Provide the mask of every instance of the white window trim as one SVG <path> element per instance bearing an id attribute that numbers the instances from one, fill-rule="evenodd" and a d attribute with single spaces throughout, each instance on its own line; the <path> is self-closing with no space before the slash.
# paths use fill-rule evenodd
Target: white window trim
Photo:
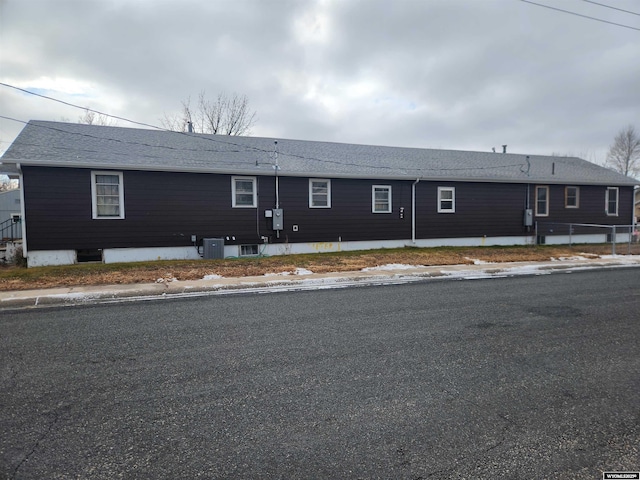
<path id="1" fill-rule="evenodd" d="M 231 176 L 232 198 L 232 208 L 256 208 L 257 204 L 257 186 L 256 177 L 242 176 Z M 252 183 L 253 196 L 251 205 L 237 205 L 236 200 L 236 180 L 251 181 Z"/>
<path id="2" fill-rule="evenodd" d="M 618 216 L 619 206 L 620 201 L 619 196 L 619 188 L 617 187 L 607 187 L 606 191 L 605 200 L 605 211 L 607 216 Z M 613 213 L 609 212 L 609 198 L 611 190 L 616 192 L 616 208 L 615 213 Z"/>
<path id="3" fill-rule="evenodd" d="M 455 213 L 455 187 L 438 187 L 437 190 L 438 199 L 437 212 L 440 213 Z M 444 191 L 448 191 L 452 192 L 452 200 L 442 198 L 442 192 L 446 192 Z M 451 201 L 453 206 L 450 208 L 442 208 L 442 202 L 444 201 L 448 202 Z"/>
<path id="4" fill-rule="evenodd" d="M 372 213 L 392 213 L 392 189 L 390 185 L 372 185 Z M 376 188 L 383 189 L 387 190 L 388 194 L 388 210 L 375 210 L 376 199 L 375 198 Z"/>
<path id="5" fill-rule="evenodd" d="M 91 186 L 92 208 L 92 219 L 103 220 L 112 220 L 123 219 L 125 218 L 124 197 L 124 190 L 123 173 L 114 171 L 91 171 Z M 119 216 L 98 216 L 97 200 L 96 177 L 98 175 L 110 175 L 112 176 L 117 175 L 119 178 Z"/>
<path id="6" fill-rule="evenodd" d="M 331 208 L 331 179 L 311 178 L 309 180 L 309 208 Z M 313 182 L 327 182 L 327 205 L 313 205 Z"/>
<path id="7" fill-rule="evenodd" d="M 549 186 L 535 186 L 535 196 L 534 200 L 535 204 L 535 216 L 540 217 L 548 217 L 550 209 L 550 191 Z M 546 189 L 546 212 L 541 214 L 538 210 L 538 189 Z"/>
<path id="8" fill-rule="evenodd" d="M 577 186 L 570 185 L 565 187 L 565 208 L 571 209 L 575 209 L 579 208 L 580 202 L 580 188 Z M 575 188 L 576 190 L 576 205 L 568 205 L 567 200 L 568 202 L 568 189 L 570 188 Z"/>

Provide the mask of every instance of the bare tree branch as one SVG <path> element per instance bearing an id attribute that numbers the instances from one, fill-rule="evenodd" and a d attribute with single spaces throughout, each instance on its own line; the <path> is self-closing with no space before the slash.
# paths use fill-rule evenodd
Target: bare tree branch
<path id="1" fill-rule="evenodd" d="M 97 114 L 96 112 L 86 109 L 84 114 L 78 118 L 78 123 L 82 123 L 90 125 L 111 126 L 116 126 L 118 121 L 106 115 L 102 114 Z"/>
<path id="2" fill-rule="evenodd" d="M 256 120 L 256 112 L 250 110 L 248 98 L 234 93 L 231 97 L 224 93 L 220 93 L 214 101 L 208 99 L 204 90 L 199 93 L 196 107 L 191 107 L 190 96 L 182 102 L 182 114 L 165 115 L 161 122 L 164 127 L 171 130 L 186 132 L 190 123 L 194 132 L 211 134 L 232 135 L 241 135 L 249 133 Z"/>
<path id="3" fill-rule="evenodd" d="M 610 147 L 607 157 L 607 165 L 619 172 L 625 175 L 637 178 L 640 174 L 640 137 L 636 132 L 634 126 L 630 125 L 620 131 L 616 136 L 613 143 Z"/>

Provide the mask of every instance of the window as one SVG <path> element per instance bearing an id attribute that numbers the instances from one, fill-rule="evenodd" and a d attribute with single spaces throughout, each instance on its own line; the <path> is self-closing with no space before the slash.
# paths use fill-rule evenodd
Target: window
<path id="1" fill-rule="evenodd" d="M 309 208 L 331 208 L 331 181 L 322 179 L 309 179 Z"/>
<path id="2" fill-rule="evenodd" d="M 391 202 L 391 186 L 381 185 L 372 185 L 372 213 L 391 213 L 392 209 Z"/>
<path id="3" fill-rule="evenodd" d="M 438 207 L 437 209 L 438 213 L 455 213 L 455 187 L 438 187 Z"/>
<path id="4" fill-rule="evenodd" d="M 237 208 L 251 208 L 256 207 L 256 200 L 257 196 L 256 191 L 256 177 L 232 177 L 232 207 Z"/>
<path id="5" fill-rule="evenodd" d="M 123 176 L 122 172 L 103 172 L 97 171 L 91 173 L 92 182 L 91 186 L 92 192 L 92 219 L 124 219 L 124 199 Z"/>
<path id="6" fill-rule="evenodd" d="M 549 187 L 545 186 L 537 186 L 535 189 L 536 194 L 535 213 L 536 216 L 548 216 L 549 212 Z"/>
<path id="7" fill-rule="evenodd" d="M 565 208 L 579 208 L 579 187 L 573 186 L 566 186 L 565 189 Z"/>
<path id="8" fill-rule="evenodd" d="M 606 214 L 610 216 L 618 216 L 618 199 L 619 191 L 618 187 L 608 187 L 606 191 L 606 204 L 605 206 Z"/>
<path id="9" fill-rule="evenodd" d="M 252 244 L 254 245 L 240 245 L 240 256 L 244 257 L 245 256 L 257 256 L 259 253 L 258 245 L 256 244 Z"/>

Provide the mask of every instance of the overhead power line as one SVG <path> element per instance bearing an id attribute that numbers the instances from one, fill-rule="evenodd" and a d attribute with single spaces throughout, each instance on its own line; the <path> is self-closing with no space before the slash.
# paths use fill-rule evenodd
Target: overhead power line
<path id="1" fill-rule="evenodd" d="M 522 2 L 556 11 L 557 11 L 572 15 L 600 22 L 633 30 L 640 31 L 640 28 L 635 27 L 627 25 L 621 24 L 598 18 L 585 15 L 579 13 L 566 10 L 551 6 L 538 3 L 528 0 L 519 0 Z"/>
<path id="2" fill-rule="evenodd" d="M 233 152 L 250 151 L 272 154 L 272 150 L 246 145 L 239 144 L 234 142 L 220 139 L 213 136 L 176 131 L 141 122 L 95 110 L 31 91 L 5 83 L 0 82 L 0 86 L 4 86 L 35 96 L 83 110 L 92 112 L 112 118 L 161 131 L 182 135 L 193 138 L 236 147 L 243 150 L 225 150 L 229 153 Z M 398 170 L 398 167 L 366 164 L 336 160 L 323 159 L 301 155 L 280 150 L 279 155 L 324 163 L 363 168 L 369 168 L 381 170 Z M 178 150 L 174 147 L 153 145 L 138 142 L 132 142 L 111 138 L 98 137 L 87 133 L 73 132 L 55 127 L 34 124 L 34 126 L 71 135 L 75 135 L 102 140 L 110 140 L 115 142 L 152 148 L 164 148 L 170 150 Z M 522 167 L 523 163 L 496 165 L 481 167 L 424 168 L 417 167 L 413 168 L 401 168 L 402 171 L 412 171 L 417 173 L 431 171 L 458 171 L 481 170 L 491 170 L 514 167 Z M 0 118 L 28 125 L 28 122 L 1 115 Z M 180 148 L 184 151 L 199 151 L 199 149 L 188 149 Z M 220 152 L 220 150 L 205 150 L 203 151 Z M 230 163 L 222 161 L 221 163 Z"/>
<path id="3" fill-rule="evenodd" d="M 58 99 L 48 96 L 34 92 L 12 85 L 6 83 L 0 82 L 0 85 L 10 88 L 35 96 L 76 108 L 108 117 L 151 128 L 156 129 L 163 130 L 165 129 L 149 124 L 132 120 L 122 117 L 110 114 L 92 109 Z"/>
<path id="4" fill-rule="evenodd" d="M 626 10 L 608 5 L 596 2 L 592 0 L 582 0 L 582 1 L 600 6 L 611 9 L 630 14 L 640 16 L 640 13 L 638 13 Z"/>

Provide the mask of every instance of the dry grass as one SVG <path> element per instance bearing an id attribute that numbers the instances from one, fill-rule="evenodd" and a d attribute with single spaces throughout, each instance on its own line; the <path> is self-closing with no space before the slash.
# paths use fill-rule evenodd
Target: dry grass
<path id="1" fill-rule="evenodd" d="M 296 268 L 304 268 L 316 273 L 357 271 L 363 268 L 391 264 L 418 265 L 438 265 L 469 264 L 476 260 L 489 262 L 544 261 L 561 257 L 569 257 L 586 253 L 595 256 L 611 254 L 611 245 L 582 245 L 576 246 L 478 247 L 415 248 L 389 249 L 365 251 L 220 260 L 174 261 L 110 264 L 82 264 L 66 266 L 27 268 L 5 266 L 0 268 L 0 291 L 4 291 L 65 286 L 148 283 L 156 282 L 159 278 L 174 278 L 180 280 L 202 279 L 206 275 L 216 274 L 225 277 L 259 276 L 269 273 L 294 272 Z M 632 245 L 630 253 L 626 244 L 618 246 L 618 253 L 640 254 L 640 245 Z"/>

